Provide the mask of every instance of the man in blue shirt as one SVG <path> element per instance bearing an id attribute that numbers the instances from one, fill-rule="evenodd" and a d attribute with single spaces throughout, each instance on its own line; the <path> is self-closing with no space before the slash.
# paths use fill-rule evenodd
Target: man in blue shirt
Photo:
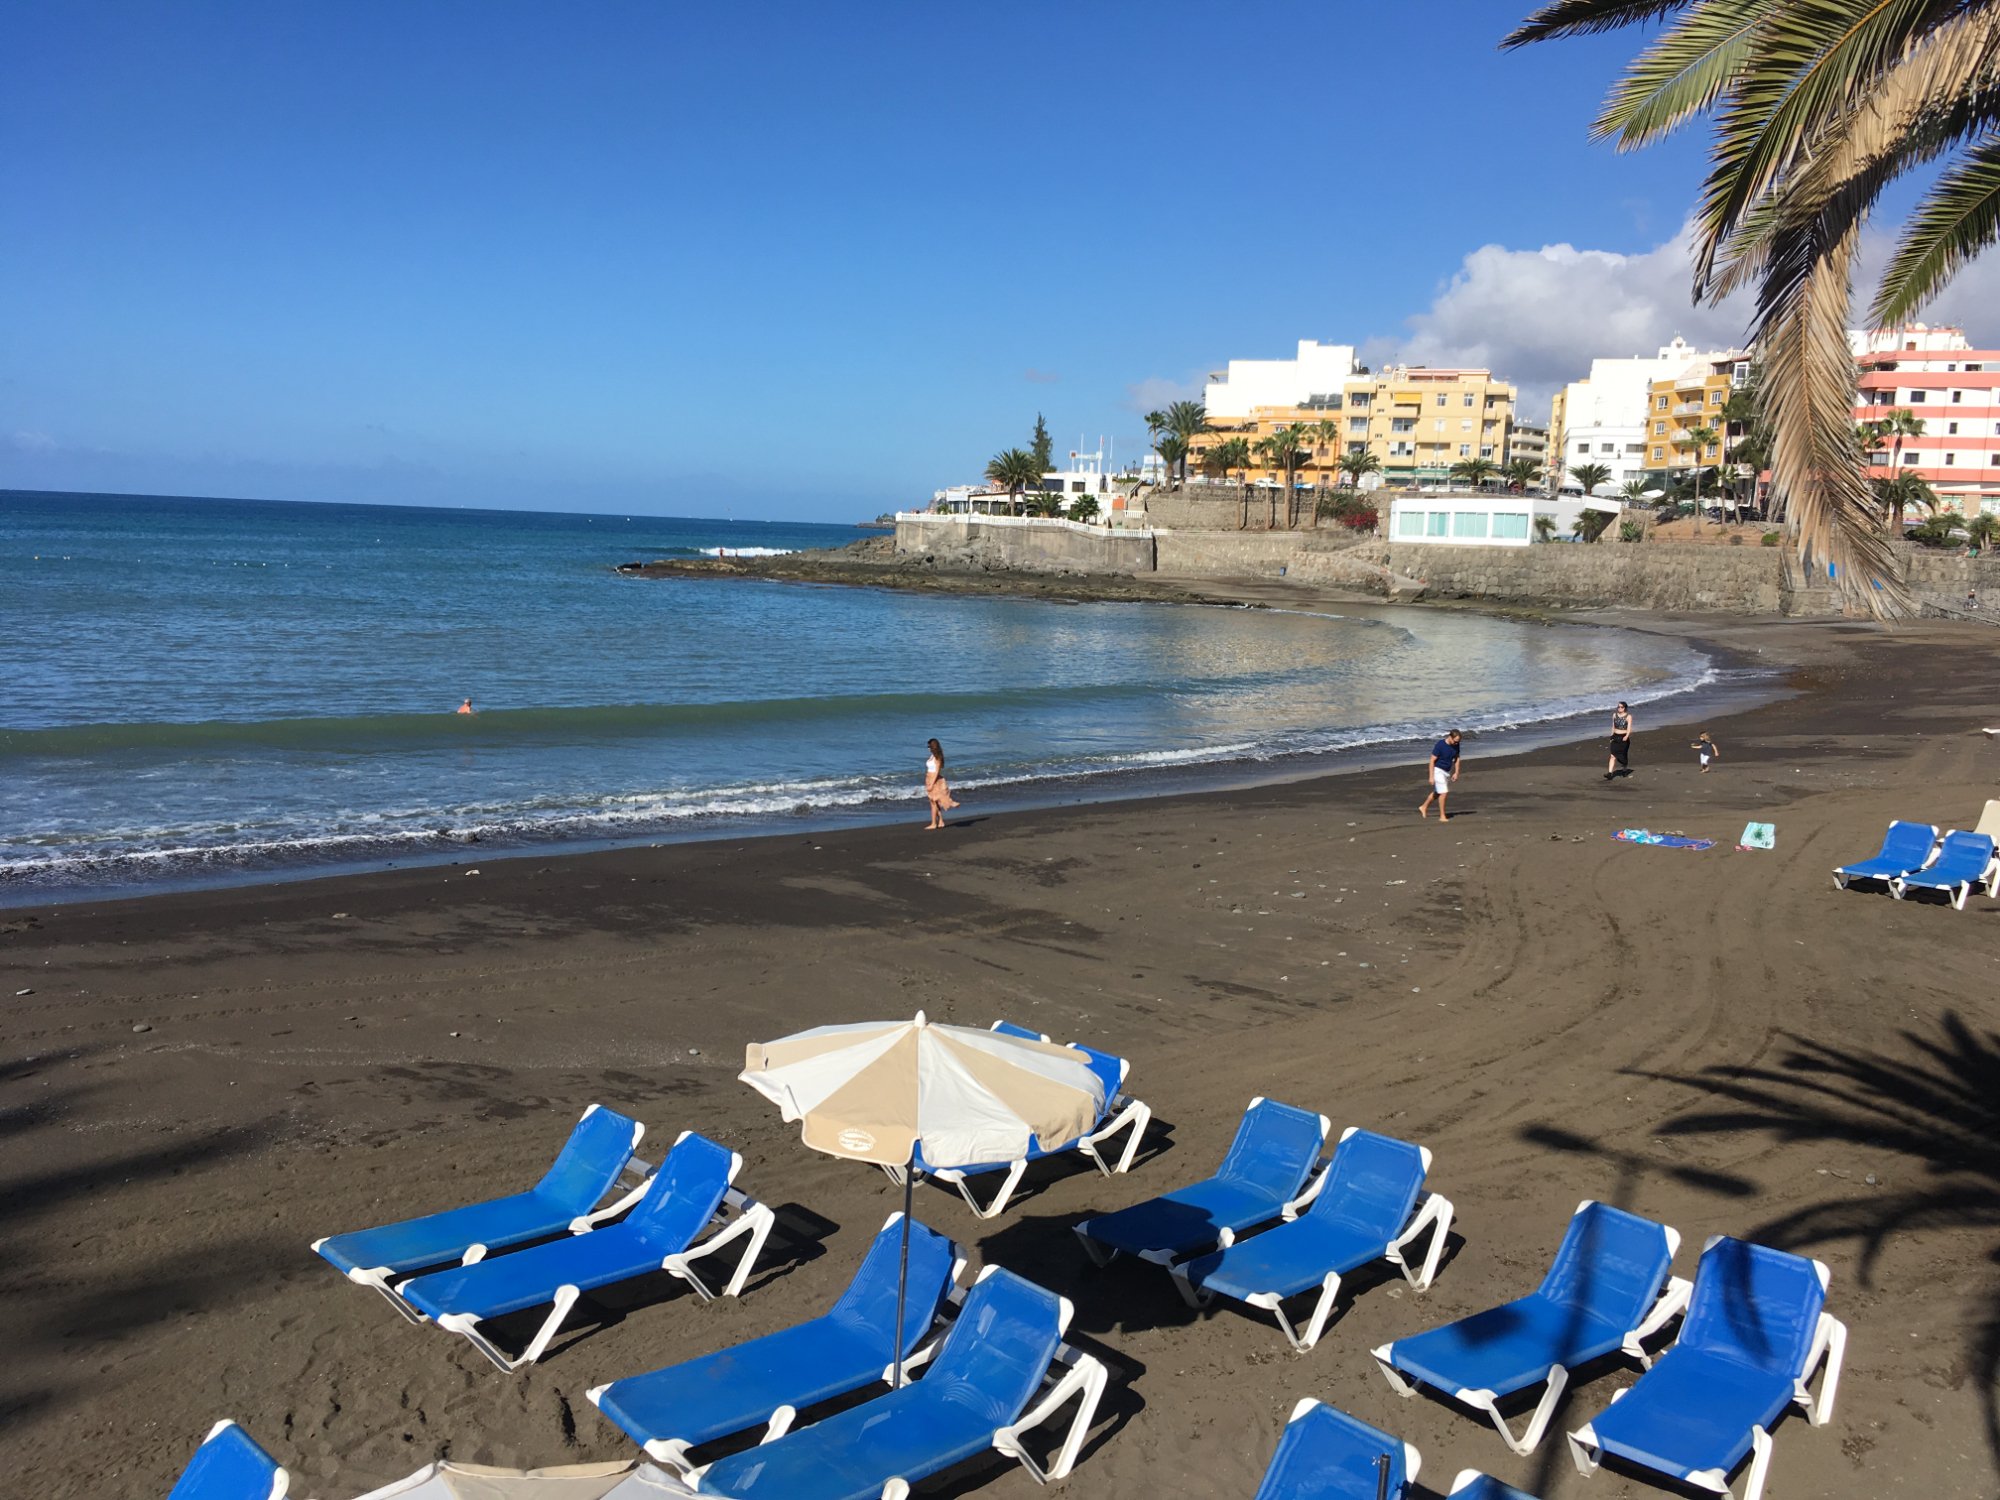
<path id="1" fill-rule="evenodd" d="M 1429 765 L 1430 792 L 1419 807 L 1420 815 L 1428 818 L 1428 810 L 1433 797 L 1437 801 L 1440 821 L 1450 821 L 1445 807 L 1451 783 L 1457 779 L 1461 748 L 1461 732 L 1453 729 L 1433 745 Z"/>

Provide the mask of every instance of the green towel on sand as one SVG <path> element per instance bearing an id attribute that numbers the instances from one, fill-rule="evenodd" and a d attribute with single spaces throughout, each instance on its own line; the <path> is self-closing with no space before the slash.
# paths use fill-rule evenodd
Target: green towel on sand
<path id="1" fill-rule="evenodd" d="M 1748 822 L 1739 840 L 1738 848 L 1770 850 L 1774 848 L 1775 840 L 1775 828 L 1773 823 Z"/>

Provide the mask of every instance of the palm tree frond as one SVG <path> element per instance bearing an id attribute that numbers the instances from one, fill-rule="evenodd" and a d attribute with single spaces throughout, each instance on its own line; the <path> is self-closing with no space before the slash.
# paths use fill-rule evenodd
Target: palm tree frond
<path id="1" fill-rule="evenodd" d="M 1591 131 L 1597 139 L 1617 137 L 1623 150 L 1647 145 L 1694 116 L 1711 108 L 1753 54 L 1753 40 L 1769 9 L 1766 0 L 1709 0 L 1684 18 L 1642 54 L 1613 89 Z"/>
<path id="2" fill-rule="evenodd" d="M 1881 281 L 1870 315 L 1877 326 L 1888 326 L 1905 321 L 1932 299 L 1966 262 L 2000 239 L 2000 135 L 1992 136 L 1942 176 L 1914 214 Z"/>
<path id="3" fill-rule="evenodd" d="M 1505 50 L 1556 38 L 1607 32 L 1633 25 L 1650 23 L 1686 6 L 1695 0 L 1557 0 L 1537 11 L 1500 42 Z"/>

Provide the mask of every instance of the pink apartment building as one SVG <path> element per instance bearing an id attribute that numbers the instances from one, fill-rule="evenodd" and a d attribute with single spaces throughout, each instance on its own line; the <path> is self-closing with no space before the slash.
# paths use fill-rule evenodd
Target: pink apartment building
<path id="1" fill-rule="evenodd" d="M 2000 349 L 1973 349 L 1961 328 L 1914 325 L 1849 334 L 1859 371 L 1853 416 L 1857 422 L 1879 420 L 1895 409 L 1907 410 L 1924 425 L 1922 435 L 1903 438 L 1899 456 L 1887 442 L 1870 459 L 1884 473 L 1893 462 L 1927 480 L 1942 498 L 1969 518 L 1985 512 L 2000 515 Z"/>

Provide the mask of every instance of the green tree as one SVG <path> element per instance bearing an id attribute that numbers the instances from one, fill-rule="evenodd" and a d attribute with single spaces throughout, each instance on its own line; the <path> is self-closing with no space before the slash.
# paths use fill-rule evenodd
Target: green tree
<path id="1" fill-rule="evenodd" d="M 1721 436 L 1716 429 L 1704 424 L 1685 431 L 1675 436 L 1676 443 L 1691 447 L 1694 455 L 1694 511 L 1696 530 L 1700 529 L 1703 519 L 1701 500 L 1701 478 L 1707 450 L 1719 442 Z"/>
<path id="2" fill-rule="evenodd" d="M 1982 513 L 1965 524 L 1964 529 L 1968 544 L 1983 552 L 1988 551 L 2000 544 L 2000 516 Z"/>
<path id="3" fill-rule="evenodd" d="M 1155 451 L 1158 452 L 1167 471 L 1167 478 L 1171 480 L 1178 466 L 1180 472 L 1185 472 L 1185 461 L 1189 452 L 1189 444 L 1185 439 L 1165 431 L 1155 442 Z"/>
<path id="4" fill-rule="evenodd" d="M 1501 471 L 1508 484 L 1516 487 L 1524 493 L 1543 477 L 1543 465 L 1535 459 L 1527 457 L 1518 457 L 1509 461 Z"/>
<path id="5" fill-rule="evenodd" d="M 1885 417 L 1868 424 L 1875 434 L 1878 442 L 1885 438 L 1891 441 L 1890 478 L 1902 477 L 1901 455 L 1905 438 L 1924 435 L 1926 424 L 1907 409 L 1893 409 Z M 1893 500 L 1885 521 L 1892 534 L 1901 534 L 1904 505 Z"/>
<path id="6" fill-rule="evenodd" d="M 1035 422 L 1030 450 L 1034 459 L 1044 474 L 1054 469 L 1051 438 L 1042 415 L 1038 411 Z"/>
<path id="7" fill-rule="evenodd" d="M 1489 459 L 1481 457 L 1470 457 L 1454 463 L 1449 470 L 1450 476 L 1462 480 L 1476 490 L 1498 472 L 1498 466 Z"/>
<path id="8" fill-rule="evenodd" d="M 997 453 L 985 468 L 985 478 L 991 483 L 1007 491 L 1012 503 L 1018 507 L 1022 493 L 1031 490 L 1039 492 L 1044 470 L 1027 450 L 1013 448 Z"/>
<path id="9" fill-rule="evenodd" d="M 1305 442 L 1304 429 L 1295 424 L 1281 427 L 1255 445 L 1257 453 L 1270 467 L 1281 472 L 1286 508 L 1286 525 L 1288 529 L 1295 525 L 1295 485 L 1298 469 L 1309 455 Z M 1273 530 L 1277 525 L 1277 496 L 1272 497 L 1269 524 Z"/>
<path id="10" fill-rule="evenodd" d="M 1509 47 L 1634 25 L 1661 26 L 1613 89 L 1594 129 L 1628 148 L 1643 146 L 1700 117 L 1714 120 L 1710 170 L 1693 223 L 1694 293 L 1703 302 L 1754 288 L 1750 342 L 1763 350 L 1761 395 L 1772 432 L 1772 485 L 1800 553 L 1833 564 L 1851 609 L 1879 614 L 1909 613 L 1916 608 L 1876 519 L 1865 467 L 1849 441 L 1852 370 L 1843 332 L 1850 323 L 1896 327 L 1924 308 L 1966 263 L 2000 238 L 2000 92 L 1993 62 L 2000 49 L 2000 6 L 1986 0 L 1963 4 L 1804 3 L 1800 0 L 1549 0 L 1505 40 Z M 1850 316 L 1851 284 L 1864 226 L 1889 190 L 1915 171 L 1925 180 L 1864 321 Z"/>
<path id="11" fill-rule="evenodd" d="M 1362 480 L 1367 475 L 1380 472 L 1382 465 L 1379 457 L 1366 449 L 1351 451 L 1341 454 L 1337 466 L 1350 487 L 1359 488 Z"/>
<path id="12" fill-rule="evenodd" d="M 1877 497 L 1884 514 L 1892 517 L 1896 534 L 1901 536 L 1905 512 L 1911 510 L 1921 510 L 1936 516 L 1943 503 L 1930 484 L 1917 474 L 1899 469 L 1874 482 Z"/>
<path id="13" fill-rule="evenodd" d="M 1073 498 L 1067 513 L 1069 519 L 1085 522 L 1095 521 L 1100 514 L 1100 505 L 1096 496 L 1087 494 Z"/>
<path id="14" fill-rule="evenodd" d="M 1336 468 L 1341 451 L 1342 435 L 1340 419 L 1324 418 L 1303 428 L 1313 450 L 1313 462 L 1320 471 L 1319 481 L 1321 488 L 1326 488 L 1327 473 Z"/>
<path id="15" fill-rule="evenodd" d="M 1594 494 L 1597 488 L 1611 479 L 1611 470 L 1605 465 L 1595 462 L 1573 466 L 1569 471 L 1570 477 L 1577 481 L 1586 496 Z"/>
<path id="16" fill-rule="evenodd" d="M 1649 487 L 1643 479 L 1633 479 L 1625 482 L 1619 489 L 1619 497 L 1629 505 L 1644 504 L 1648 497 Z"/>
<path id="17" fill-rule="evenodd" d="M 1573 533 L 1581 542 L 1595 543 L 1609 526 L 1613 518 L 1610 512 L 1585 509 L 1580 513 L 1573 527 Z"/>
<path id="18" fill-rule="evenodd" d="M 1539 514 L 1533 518 L 1533 527 L 1536 539 L 1545 542 L 1552 541 L 1557 530 L 1556 523 L 1551 515 Z"/>
<path id="19" fill-rule="evenodd" d="M 1181 440 L 1183 445 L 1191 445 L 1193 438 L 1208 430 L 1205 406 L 1201 401 L 1175 401 L 1164 412 L 1166 430 Z M 1180 478 L 1184 483 L 1186 476 L 1187 447 L 1184 446 L 1180 459 Z"/>

